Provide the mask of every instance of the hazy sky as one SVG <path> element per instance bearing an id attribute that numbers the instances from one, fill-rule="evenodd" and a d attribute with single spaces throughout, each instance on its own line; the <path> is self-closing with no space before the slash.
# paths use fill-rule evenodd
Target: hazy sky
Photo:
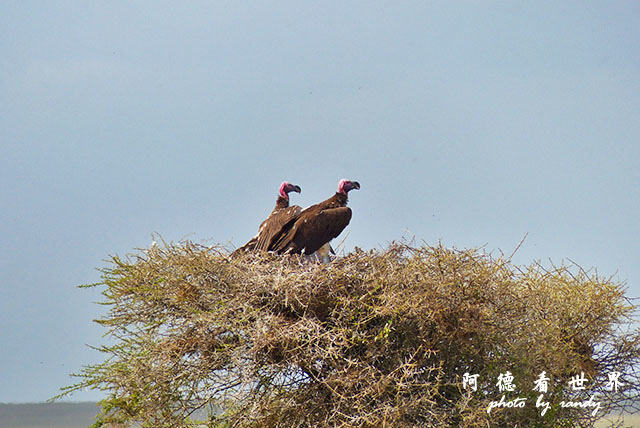
<path id="1" fill-rule="evenodd" d="M 640 2 L 522 2 L 502 1 L 383 2 L 99 1 L 1 1 L 0 10 L 0 402 L 42 401 L 56 394 L 83 365 L 100 361 L 101 355 L 85 346 L 102 344 L 102 330 L 91 321 L 102 314 L 97 291 L 77 289 L 77 285 L 95 282 L 107 256 L 150 245 L 154 231 L 170 242 L 186 237 L 197 242 L 244 244 L 273 207 L 281 180 L 301 185 L 303 192 L 292 201 L 305 207 L 331 196 L 342 177 L 358 180 L 363 189 L 351 193 L 352 218 L 344 249 L 381 247 L 404 236 L 460 248 L 483 246 L 488 251 L 511 253 L 525 235 L 529 235 L 513 260 L 518 264 L 572 261 L 627 283 L 630 296 L 640 296 Z M 100 393 L 76 393 L 74 400 L 99 399 Z"/>

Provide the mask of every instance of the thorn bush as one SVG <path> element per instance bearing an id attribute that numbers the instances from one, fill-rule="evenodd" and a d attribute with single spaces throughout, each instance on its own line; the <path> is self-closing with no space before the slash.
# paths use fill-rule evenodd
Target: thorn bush
<path id="1" fill-rule="evenodd" d="M 546 269 L 536 263 L 524 268 L 474 249 L 462 250 L 394 243 L 384 250 L 355 251 L 328 264 L 314 264 L 294 257 L 246 253 L 229 254 L 224 247 L 205 247 L 189 242 L 154 246 L 123 258 L 113 257 L 96 287 L 100 287 L 109 312 L 97 322 L 105 328 L 110 344 L 98 348 L 106 357 L 103 363 L 83 368 L 79 383 L 63 389 L 63 396 L 83 387 L 103 390 L 107 396 L 95 426 L 205 427 L 587 427 L 607 412 L 631 407 L 640 385 L 636 371 L 640 353 L 640 333 L 633 328 L 634 305 L 625 297 L 625 286 L 574 266 Z M 568 388 L 569 378 L 583 372 L 589 381 L 585 394 L 597 396 L 603 406 L 595 418 L 588 409 L 562 408 L 559 402 L 581 394 Z M 506 398 L 527 397 L 525 408 L 487 410 L 490 402 L 501 398 L 495 382 L 500 373 L 511 371 L 517 389 Z M 543 370 L 551 380 L 546 398 L 553 406 L 543 417 L 535 406 L 534 382 Z M 615 394 L 604 389 L 607 372 L 621 371 L 624 389 Z M 467 391 L 461 384 L 465 372 L 479 374 L 477 391 Z"/>

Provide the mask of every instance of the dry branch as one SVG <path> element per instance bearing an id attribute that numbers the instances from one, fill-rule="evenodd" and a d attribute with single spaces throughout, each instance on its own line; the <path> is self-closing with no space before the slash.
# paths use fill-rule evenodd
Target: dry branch
<path id="1" fill-rule="evenodd" d="M 584 371 L 590 386 L 585 392 L 603 401 L 599 416 L 634 404 L 625 398 L 637 396 L 640 384 L 636 370 L 640 354 L 640 333 L 628 329 L 634 308 L 625 297 L 623 285 L 569 267 L 513 266 L 508 259 L 494 259 L 480 251 L 394 244 L 382 251 L 355 251 L 326 265 L 304 262 L 297 257 L 245 254 L 230 255 L 225 250 L 188 243 L 157 245 L 123 259 L 114 256 L 100 283 L 109 312 L 100 322 L 116 344 L 100 348 L 107 358 L 104 363 L 84 368 L 80 384 L 67 388 L 66 393 L 85 386 L 107 392 L 98 426 L 113 424 L 170 427 L 195 426 L 228 427 L 435 427 L 592 426 L 593 418 L 588 410 L 560 408 L 559 401 L 579 396 L 567 387 L 570 377 Z M 487 414 L 489 403 L 503 395 L 496 389 L 496 377 L 507 370 L 513 373 L 518 390 L 511 395 L 528 398 L 524 409 L 497 409 Z M 547 399 L 554 407 L 543 417 L 535 406 L 534 381 L 543 370 L 551 380 Z M 606 375 L 612 371 L 621 371 L 625 389 L 616 394 L 604 390 Z M 464 372 L 480 374 L 477 392 L 465 391 L 461 383 Z"/>

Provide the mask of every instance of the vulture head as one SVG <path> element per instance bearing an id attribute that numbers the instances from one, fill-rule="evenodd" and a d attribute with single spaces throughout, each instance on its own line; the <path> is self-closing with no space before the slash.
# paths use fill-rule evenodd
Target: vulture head
<path id="1" fill-rule="evenodd" d="M 301 192 L 301 188 L 299 186 L 291 184 L 291 183 L 284 181 L 281 185 L 279 189 L 279 195 L 284 198 L 288 200 L 289 200 L 288 193 L 292 192 L 293 191 L 299 193 Z"/>
<path id="2" fill-rule="evenodd" d="M 338 193 L 341 193 L 348 197 L 348 191 L 355 189 L 357 190 L 361 188 L 360 187 L 359 183 L 356 181 L 351 181 L 344 179 L 343 179 L 339 182 L 338 189 Z"/>

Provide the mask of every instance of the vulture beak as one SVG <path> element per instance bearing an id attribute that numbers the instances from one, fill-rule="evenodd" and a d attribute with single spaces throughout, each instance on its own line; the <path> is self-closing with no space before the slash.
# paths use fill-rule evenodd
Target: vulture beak
<path id="1" fill-rule="evenodd" d="M 360 185 L 357 181 L 354 181 L 353 183 L 352 181 L 353 189 L 359 190 L 360 189 Z"/>
<path id="2" fill-rule="evenodd" d="M 301 193 L 301 189 L 300 186 L 294 185 L 293 190 L 294 191 L 298 193 Z"/>

